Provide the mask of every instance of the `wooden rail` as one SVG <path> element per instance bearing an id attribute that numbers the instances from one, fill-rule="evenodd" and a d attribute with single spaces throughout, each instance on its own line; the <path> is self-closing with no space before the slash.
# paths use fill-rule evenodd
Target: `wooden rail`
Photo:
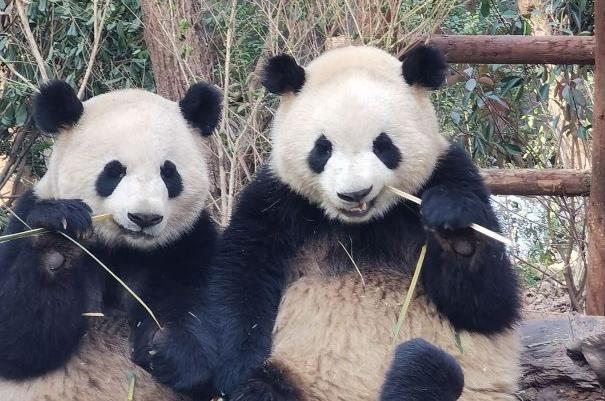
<path id="1" fill-rule="evenodd" d="M 595 63 L 595 38 L 591 36 L 536 36 L 502 35 L 498 36 L 484 35 L 443 35 L 432 37 L 428 43 L 442 49 L 449 63 L 490 64 L 575 64 L 586 65 Z"/>
<path id="2" fill-rule="evenodd" d="M 588 196 L 591 188 L 591 175 L 589 170 L 558 169 L 482 169 L 481 174 L 493 194 L 500 195 L 543 196 Z"/>

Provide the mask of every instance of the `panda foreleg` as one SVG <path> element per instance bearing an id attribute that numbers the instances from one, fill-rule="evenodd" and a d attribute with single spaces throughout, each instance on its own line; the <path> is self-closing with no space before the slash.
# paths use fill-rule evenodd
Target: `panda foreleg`
<path id="1" fill-rule="evenodd" d="M 174 322 L 174 317 L 180 313 L 175 312 L 173 318 L 161 319 L 167 325 L 161 329 L 147 316 L 139 316 L 133 320 L 135 324 L 131 329 L 131 337 L 133 353 L 132 360 L 150 372 L 155 379 L 176 391 L 195 395 L 196 399 L 209 399 L 215 393 L 212 387 L 211 378 L 213 370 L 217 363 L 218 353 L 215 335 L 207 318 L 207 314 L 199 308 L 188 308 L 195 311 L 179 317 L 178 322 Z M 175 291 L 175 294 L 193 299 L 197 298 L 200 294 L 189 294 Z"/>
<path id="2" fill-rule="evenodd" d="M 436 347 L 421 339 L 414 339 L 401 344 L 397 347 L 392 364 L 386 375 L 379 401 L 400 401 L 404 400 L 417 401 L 455 401 L 460 397 L 464 384 L 464 377 L 461 367 L 453 357 Z"/>
<path id="3" fill-rule="evenodd" d="M 422 194 L 421 219 L 428 232 L 428 246 L 423 275 L 423 285 L 428 295 L 442 314 L 446 315 L 456 329 L 465 330 L 487 334 L 501 331 L 510 327 L 519 318 L 518 282 L 503 244 L 469 229 L 470 225 L 475 223 L 495 231 L 501 231 L 496 216 L 490 204 L 489 194 L 477 170 L 463 150 L 452 147 L 439 166 Z"/>
<path id="4" fill-rule="evenodd" d="M 75 246 L 56 234 L 45 234 L 40 236 L 15 240 L 0 245 L 0 353 L 0 376 L 11 379 L 22 379 L 36 376 L 62 366 L 74 352 L 85 329 L 85 319 L 82 315 L 86 306 L 85 285 L 87 279 L 78 259 L 80 255 Z M 92 225 L 89 207 L 79 200 L 39 200 L 31 192 L 24 195 L 15 209 L 15 214 L 26 221 L 29 226 L 63 231 L 75 238 L 80 238 L 91 232 Z M 19 232 L 27 228 L 14 216 L 9 223 L 7 233 Z"/>

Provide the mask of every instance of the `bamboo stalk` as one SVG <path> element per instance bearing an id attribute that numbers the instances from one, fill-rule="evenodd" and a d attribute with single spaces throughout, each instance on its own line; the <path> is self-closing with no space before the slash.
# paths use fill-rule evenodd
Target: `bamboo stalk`
<path id="1" fill-rule="evenodd" d="M 8 242 L 13 240 L 20 239 L 36 235 L 44 234 L 50 232 L 47 228 L 38 228 L 36 229 L 32 229 L 17 233 L 10 234 L 2 236 L 0 236 L 0 243 Z M 111 214 L 100 214 L 102 215 L 93 216 L 91 220 L 95 223 L 105 221 L 111 218 Z"/>
<path id="2" fill-rule="evenodd" d="M 509 239 L 498 233 L 488 229 L 475 223 L 470 225 L 470 228 L 488 237 L 498 241 L 508 246 L 512 246 L 512 241 Z M 387 186 L 388 189 L 395 194 L 403 198 L 411 201 L 419 205 L 421 204 L 421 199 L 413 195 L 407 193 L 391 186 Z"/>

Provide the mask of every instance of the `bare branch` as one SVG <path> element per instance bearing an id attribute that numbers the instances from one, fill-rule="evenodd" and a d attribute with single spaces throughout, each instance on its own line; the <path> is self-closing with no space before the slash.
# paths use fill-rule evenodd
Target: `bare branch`
<path id="1" fill-rule="evenodd" d="M 30 28 L 25 5 L 23 0 L 15 0 L 15 6 L 17 10 L 21 23 L 24 35 L 25 35 L 31 51 L 35 59 L 39 69 L 43 81 L 47 81 L 49 78 L 46 69 L 46 64 L 43 59 L 36 42 L 33 34 Z"/>

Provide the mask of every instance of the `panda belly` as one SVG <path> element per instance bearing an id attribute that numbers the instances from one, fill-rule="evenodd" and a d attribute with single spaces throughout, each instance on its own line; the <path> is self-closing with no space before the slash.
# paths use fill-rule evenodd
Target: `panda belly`
<path id="1" fill-rule="evenodd" d="M 440 316 L 432 304 L 417 290 L 418 294 L 413 301 L 396 341 L 394 341 L 394 330 L 409 283 L 409 278 L 386 272 L 364 273 L 364 283 L 356 273 L 334 276 L 306 275 L 289 286 L 282 300 L 275 326 L 272 361 L 286 370 L 306 400 L 322 401 L 327 400 L 377 400 L 396 345 L 407 340 L 420 337 L 443 349 L 458 360 L 465 372 L 465 388 L 461 401 L 514 400 L 515 384 L 519 375 L 518 359 L 519 347 L 516 335 L 513 331 L 493 336 L 486 336 L 464 332 L 459 335 L 461 348 L 457 343 L 455 333 L 448 321 Z"/>
<path id="2" fill-rule="evenodd" d="M 0 401 L 105 401 L 128 400 L 129 374 L 134 372 L 134 401 L 182 401 L 186 399 L 158 383 L 144 370 L 131 362 L 128 337 L 128 325 L 124 319 L 94 319 L 82 340 L 79 351 L 73 356 L 65 366 L 55 371 L 34 379 L 18 382 L 0 379 Z"/>

